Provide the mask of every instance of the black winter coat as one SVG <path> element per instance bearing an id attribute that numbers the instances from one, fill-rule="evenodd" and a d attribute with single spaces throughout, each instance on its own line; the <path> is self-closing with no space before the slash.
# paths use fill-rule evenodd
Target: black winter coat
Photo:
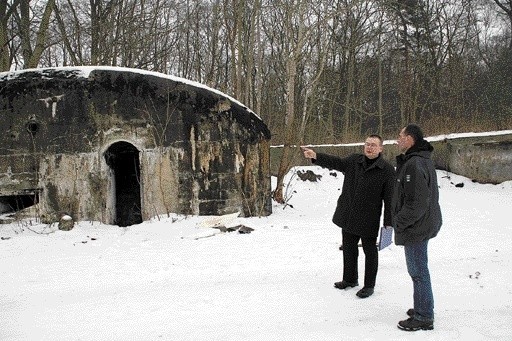
<path id="1" fill-rule="evenodd" d="M 406 245 L 426 240 L 435 237 L 438 233 L 442 224 L 442 217 L 439 202 L 439 195 L 437 179 L 435 168 L 430 156 L 433 148 L 428 141 L 423 140 L 412 147 L 404 154 L 397 156 L 397 174 L 394 191 L 393 200 L 393 224 L 395 232 L 395 244 L 400 245 Z"/>
<path id="2" fill-rule="evenodd" d="M 378 237 L 382 207 L 384 201 L 384 217 L 383 222 L 385 226 L 391 226 L 392 221 L 391 212 L 391 205 L 393 192 L 394 172 L 393 166 L 379 155 L 375 162 L 367 168 L 364 154 L 353 154 L 345 158 L 341 158 L 317 152 L 317 158 L 312 162 L 322 167 L 344 172 L 344 180 L 342 189 L 332 221 L 346 232 L 363 237 Z"/>

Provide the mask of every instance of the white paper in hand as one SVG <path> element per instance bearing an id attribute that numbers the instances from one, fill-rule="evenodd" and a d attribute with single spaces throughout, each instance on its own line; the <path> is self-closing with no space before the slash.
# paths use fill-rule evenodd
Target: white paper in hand
<path id="1" fill-rule="evenodd" d="M 382 226 L 380 230 L 379 247 L 379 251 L 387 247 L 392 244 L 393 227 L 386 227 Z"/>

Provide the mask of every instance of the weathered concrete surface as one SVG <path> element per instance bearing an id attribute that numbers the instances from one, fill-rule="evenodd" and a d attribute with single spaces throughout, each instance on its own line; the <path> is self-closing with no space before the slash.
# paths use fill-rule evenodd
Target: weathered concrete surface
<path id="1" fill-rule="evenodd" d="M 137 187 L 133 191 L 141 196 L 128 207 L 145 220 L 157 215 L 170 213 L 197 214 L 222 214 L 240 211 L 242 215 L 266 215 L 271 213 L 269 147 L 270 131 L 255 114 L 233 99 L 214 90 L 178 79 L 155 73 L 140 73 L 136 70 L 119 68 L 69 68 L 33 70 L 0 74 L 0 200 L 25 193 L 37 193 L 43 218 L 54 222 L 59 212 L 68 212 L 76 220 L 96 220 L 115 224 L 120 212 L 120 201 L 131 197 L 115 197 L 121 191 L 120 180 L 132 185 L 136 176 Z M 137 170 L 114 169 L 115 160 L 126 156 L 135 158 Z M 126 143 L 133 155 L 124 150 L 119 143 Z"/>
<path id="2" fill-rule="evenodd" d="M 493 142 L 486 142 L 469 144 L 449 143 L 450 154 L 449 165 L 449 170 L 457 174 L 462 174 L 478 182 L 495 184 L 510 180 L 512 180 L 512 141 L 497 141 Z"/>

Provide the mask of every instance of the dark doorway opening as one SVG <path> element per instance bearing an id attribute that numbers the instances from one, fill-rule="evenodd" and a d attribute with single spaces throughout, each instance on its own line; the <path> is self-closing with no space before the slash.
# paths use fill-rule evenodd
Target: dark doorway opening
<path id="1" fill-rule="evenodd" d="M 30 190 L 22 193 L 14 195 L 0 196 L 0 213 L 8 213 L 17 212 L 37 204 L 39 201 L 39 191 L 35 190 Z"/>
<path id="2" fill-rule="evenodd" d="M 140 165 L 139 152 L 136 147 L 129 143 L 125 142 L 116 142 L 109 147 L 105 154 L 105 160 L 112 170 L 114 174 L 115 192 L 115 210 L 116 214 L 115 223 L 120 226 L 127 226 L 140 223 L 142 222 L 141 206 Z"/>

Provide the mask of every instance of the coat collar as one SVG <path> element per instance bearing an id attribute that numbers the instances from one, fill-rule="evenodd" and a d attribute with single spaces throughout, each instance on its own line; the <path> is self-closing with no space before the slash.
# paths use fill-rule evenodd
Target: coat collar
<path id="1" fill-rule="evenodd" d="M 381 154 L 380 152 L 376 160 L 375 161 L 367 170 L 378 167 L 378 168 L 383 169 L 384 169 L 385 165 L 385 162 L 382 156 L 382 152 Z M 363 167 L 364 169 L 365 163 L 365 155 L 360 153 L 358 163 L 360 163 Z"/>
<path id="2" fill-rule="evenodd" d="M 415 156 L 426 158 L 430 158 L 433 150 L 433 146 L 426 140 L 422 140 L 421 142 L 414 145 L 408 150 L 407 150 L 405 154 L 401 154 L 396 157 L 396 162 L 398 167 L 401 167 L 406 161 Z"/>

